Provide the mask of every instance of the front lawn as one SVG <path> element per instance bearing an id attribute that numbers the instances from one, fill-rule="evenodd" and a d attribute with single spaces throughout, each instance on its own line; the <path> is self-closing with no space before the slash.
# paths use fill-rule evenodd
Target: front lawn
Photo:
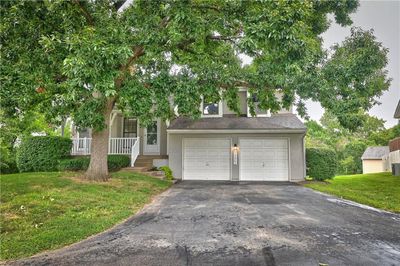
<path id="1" fill-rule="evenodd" d="M 327 183 L 321 182 L 313 182 L 305 184 L 305 186 L 324 192 L 348 199 L 359 203 L 394 212 L 400 212 L 400 176 L 394 176 L 388 172 L 383 173 L 365 174 L 341 176 L 337 176 L 332 180 L 328 180 Z"/>
<path id="2" fill-rule="evenodd" d="M 171 185 L 171 181 L 166 181 L 135 173 L 122 171 L 113 174 L 111 180 L 106 183 L 92 183 L 72 177 L 77 173 L 60 173 L 56 172 L 38 173 L 29 173 L 1 175 L 1 193 L 0 220 L 1 224 L 0 241 L 0 259 L 5 260 L 26 257 L 45 250 L 58 248 L 84 239 L 91 235 L 101 232 L 137 212 L 156 195 L 167 189 Z"/>

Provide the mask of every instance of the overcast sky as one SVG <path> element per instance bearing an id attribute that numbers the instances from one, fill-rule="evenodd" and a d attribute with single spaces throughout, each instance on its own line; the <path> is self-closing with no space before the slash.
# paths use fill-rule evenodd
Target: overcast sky
<path id="1" fill-rule="evenodd" d="M 387 67 L 389 77 L 393 78 L 390 88 L 379 99 L 381 105 L 375 106 L 371 109 L 370 114 L 386 120 L 386 127 L 394 126 L 397 122 L 393 117 L 395 109 L 400 98 L 400 1 L 361 1 L 357 12 L 352 15 L 353 22 L 353 26 L 360 27 L 365 30 L 369 29 L 373 29 L 378 41 L 382 42 L 385 47 L 389 49 L 389 62 Z M 345 37 L 350 35 L 350 27 L 342 27 L 333 22 L 330 28 L 323 36 L 324 40 L 324 46 L 328 48 L 335 43 L 339 43 L 343 41 Z M 323 113 L 323 108 L 317 103 L 308 102 L 307 105 L 310 117 L 315 120 L 319 120 Z"/>

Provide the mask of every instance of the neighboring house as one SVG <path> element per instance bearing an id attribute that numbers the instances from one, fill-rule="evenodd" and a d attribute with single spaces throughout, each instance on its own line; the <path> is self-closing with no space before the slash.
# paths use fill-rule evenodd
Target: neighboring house
<path id="1" fill-rule="evenodd" d="M 188 180 L 217 180 L 250 181 L 300 181 L 305 179 L 305 156 L 304 139 L 307 127 L 293 113 L 291 108 L 271 115 L 269 111 L 262 111 L 256 108 L 257 117 L 251 117 L 247 103 L 249 97 L 257 102 L 257 97 L 249 94 L 246 89 L 241 89 L 239 93 L 240 105 L 240 116 L 228 108 L 225 102 L 203 102 L 200 107 L 202 117 L 196 120 L 179 117 L 169 123 L 156 120 L 146 128 L 141 128 L 135 118 L 124 117 L 120 111 L 116 110 L 112 113 L 111 118 L 109 153 L 122 154 L 131 154 L 133 164 L 138 154 L 141 161 L 146 155 L 150 158 L 168 158 L 168 165 L 172 169 L 174 178 Z M 90 139 L 80 139 L 74 139 L 74 154 L 91 153 L 88 149 Z M 135 149 L 137 154 L 132 154 Z M 76 134 L 79 138 L 82 134 Z"/>
<path id="2" fill-rule="evenodd" d="M 397 107 L 394 114 L 394 118 L 398 119 L 398 124 L 400 124 L 400 99 L 397 106 Z"/>
<path id="3" fill-rule="evenodd" d="M 394 139 L 389 142 L 389 154 L 384 158 L 385 162 L 385 167 L 391 169 L 392 169 L 392 165 L 396 163 L 400 165 L 400 137 Z M 398 119 L 400 125 L 400 99 L 394 114 L 394 118 Z"/>
<path id="4" fill-rule="evenodd" d="M 364 174 L 369 173 L 374 173 L 390 171 L 390 170 L 391 169 L 386 166 L 384 158 L 389 154 L 389 147 L 387 146 L 375 146 L 371 147 L 367 147 L 361 158 L 362 160 L 363 172 Z"/>

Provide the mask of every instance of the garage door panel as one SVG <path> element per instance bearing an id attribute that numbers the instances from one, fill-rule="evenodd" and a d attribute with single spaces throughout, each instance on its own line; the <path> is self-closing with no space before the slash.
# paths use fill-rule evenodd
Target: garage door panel
<path id="1" fill-rule="evenodd" d="M 197 139 L 185 138 L 184 141 L 183 165 L 184 177 L 185 180 L 230 180 L 230 163 L 231 159 L 230 154 L 230 149 L 231 143 L 229 139 Z"/>
<path id="2" fill-rule="evenodd" d="M 285 139 L 260 139 L 239 139 L 240 147 L 240 162 L 239 166 L 240 172 L 240 180 L 267 181 L 281 181 L 288 180 L 288 141 Z"/>

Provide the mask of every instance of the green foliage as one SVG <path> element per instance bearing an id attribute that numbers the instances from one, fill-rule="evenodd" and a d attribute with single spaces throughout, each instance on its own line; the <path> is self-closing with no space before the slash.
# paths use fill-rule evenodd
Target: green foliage
<path id="1" fill-rule="evenodd" d="M 58 169 L 61 171 L 75 171 L 86 170 L 88 167 L 90 162 L 90 158 L 89 157 L 85 157 L 81 156 L 83 157 L 78 157 L 74 158 L 64 159 L 59 162 L 59 165 Z"/>
<path id="2" fill-rule="evenodd" d="M 307 129 L 306 142 L 306 148 L 328 148 L 334 150 L 338 156 L 338 173 L 343 174 L 354 174 L 362 172 L 362 164 L 361 157 L 367 146 L 376 146 L 387 145 L 389 140 L 394 138 L 396 134 L 400 135 L 400 126 L 396 126 L 391 129 L 385 129 L 383 120 L 365 113 L 358 114 L 362 119 L 362 125 L 355 131 L 350 130 L 342 126 L 336 117 L 329 112 L 325 112 L 319 123 L 315 121 L 310 121 L 306 122 Z"/>
<path id="3" fill-rule="evenodd" d="M 372 133 L 369 138 L 370 141 L 374 143 L 378 146 L 384 146 L 388 145 L 389 141 L 396 138 L 396 137 L 400 137 L 400 125 L 397 125 L 393 127 L 388 129 Z"/>
<path id="4" fill-rule="evenodd" d="M 0 152 L 1 153 L 0 158 L 0 174 L 5 174 L 16 173 L 18 172 L 18 168 L 15 160 L 15 156 L 6 154 L 7 150 L 4 150 L 4 154 L 2 148 Z"/>
<path id="5" fill-rule="evenodd" d="M 306 159 L 307 175 L 311 177 L 315 180 L 324 180 L 333 178 L 335 176 L 337 167 L 337 156 L 334 150 L 322 148 L 307 148 L 306 151 Z"/>
<path id="6" fill-rule="evenodd" d="M 108 169 L 111 170 L 117 170 L 122 168 L 127 167 L 130 165 L 130 157 L 125 155 L 109 155 L 108 158 Z"/>
<path id="7" fill-rule="evenodd" d="M 34 132 L 39 132 L 48 134 L 52 134 L 53 128 L 46 123 L 43 115 L 38 112 L 32 111 L 27 112 L 22 115 L 17 116 L 13 118 L 7 117 L 2 109 L 0 112 L 0 170 L 1 173 L 14 173 L 19 171 L 16 164 L 16 149 L 15 147 L 18 140 L 24 137 L 29 136 Z"/>
<path id="8" fill-rule="evenodd" d="M 41 136 L 37 137 L 27 137 L 23 139 L 21 144 L 17 151 L 16 161 L 18 168 L 20 172 L 41 171 L 52 171 L 57 170 L 58 164 L 60 159 L 67 157 L 70 153 L 72 145 L 72 141 L 70 139 L 66 138 L 51 136 Z"/>
<path id="9" fill-rule="evenodd" d="M 349 174 L 362 173 L 362 162 L 361 157 L 365 150 L 368 146 L 365 141 L 357 140 L 347 144 L 342 151 L 338 154 L 339 160 L 338 173 L 345 174 Z"/>
<path id="10" fill-rule="evenodd" d="M 59 164 L 59 170 L 62 171 L 74 171 L 85 170 L 88 168 L 90 161 L 90 157 L 84 156 L 74 158 L 66 159 L 61 160 Z M 108 155 L 108 169 L 112 171 L 115 171 L 125 167 L 128 167 L 130 164 L 130 160 L 129 156 L 123 155 Z"/>
<path id="11" fill-rule="evenodd" d="M 172 180 L 174 179 L 172 171 L 168 166 L 162 166 L 158 168 L 163 171 L 165 175 L 166 180 Z"/>
<path id="12" fill-rule="evenodd" d="M 0 104 L 8 116 L 15 117 L 16 107 L 22 114 L 35 106 L 46 114 L 47 118 L 60 123 L 65 116 L 71 116 L 77 126 L 103 130 L 108 117 L 104 111 L 107 105 L 116 105 L 128 115 L 136 116 L 144 125 L 155 117 L 170 119 L 175 115 L 171 101 L 177 106 L 180 115 L 198 118 L 201 95 L 212 98 L 219 98 L 222 89 L 222 96 L 233 110 L 238 110 L 238 96 L 230 91 L 242 87 L 252 88 L 259 96 L 259 108 L 268 108 L 273 112 L 293 104 L 297 105 L 300 115 L 307 116 L 303 100 L 311 99 L 319 102 L 338 117 L 340 123 L 349 127 L 359 126 L 359 117 L 354 110 L 368 110 L 375 102 L 374 98 L 387 89 L 388 81 L 385 70 L 387 50 L 377 41 L 371 32 L 354 29 L 342 45 L 337 45 L 330 51 L 323 49 L 321 35 L 329 26 L 328 14 L 333 14 L 338 25 L 351 25 L 350 14 L 356 11 L 358 4 L 357 0 L 329 1 L 213 1 L 205 3 L 197 1 L 173 1 L 156 3 L 145 0 L 134 0 L 123 10 L 117 10 L 125 1 L 48 1 L 5 1 L 1 6 L 0 13 L 2 30 L 0 35 L 2 60 L 0 67 L 2 88 Z M 251 56 L 254 60 L 250 66 L 243 66 L 240 54 Z M 283 92 L 282 101 L 275 96 L 276 89 Z M 301 98 L 295 102 L 295 95 Z M 329 51 L 333 56 L 327 57 Z"/>

